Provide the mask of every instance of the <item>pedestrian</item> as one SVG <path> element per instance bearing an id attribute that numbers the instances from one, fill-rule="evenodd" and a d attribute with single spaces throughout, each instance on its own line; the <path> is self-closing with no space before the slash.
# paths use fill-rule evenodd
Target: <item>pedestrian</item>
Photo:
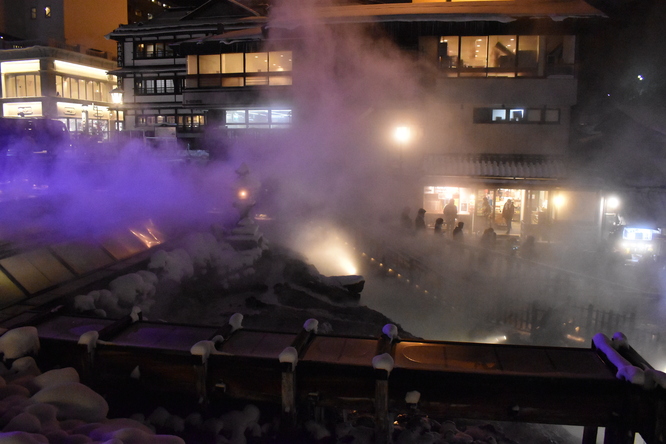
<path id="1" fill-rule="evenodd" d="M 456 205 L 454 199 L 450 199 L 448 204 L 443 209 L 444 222 L 446 226 L 447 231 L 451 232 L 454 228 L 456 219 L 458 214 L 458 210 Z"/>
<path id="2" fill-rule="evenodd" d="M 502 211 L 502 218 L 505 220 L 507 228 L 506 234 L 509 235 L 511 231 L 512 225 L 512 221 L 515 211 L 515 207 L 513 201 L 509 198 L 504 205 Z"/>
<path id="3" fill-rule="evenodd" d="M 480 244 L 483 248 L 492 249 L 495 247 L 496 241 L 496 234 L 493 228 L 490 227 L 485 229 L 480 239 Z"/>
<path id="4" fill-rule="evenodd" d="M 401 215 L 401 227 L 405 229 L 410 230 L 412 229 L 412 221 L 410 215 L 409 216 L 410 209 L 409 207 L 405 207 L 402 212 Z"/>
<path id="5" fill-rule="evenodd" d="M 452 235 L 453 239 L 456 241 L 462 242 L 463 240 L 463 232 L 464 222 L 458 222 L 458 225 L 454 229 Z"/>
<path id="6" fill-rule="evenodd" d="M 488 228 L 492 227 L 493 210 L 491 205 L 488 199 L 484 197 L 482 201 L 481 212 L 482 217 L 485 219 L 486 227 Z"/>
<path id="7" fill-rule="evenodd" d="M 414 222 L 414 227 L 417 232 L 422 231 L 426 229 L 425 218 L 426 209 L 420 208 Z"/>
<path id="8" fill-rule="evenodd" d="M 434 231 L 434 232 L 436 235 L 440 235 L 442 234 L 442 230 L 443 222 L 444 222 L 443 218 L 437 218 L 435 222 Z"/>

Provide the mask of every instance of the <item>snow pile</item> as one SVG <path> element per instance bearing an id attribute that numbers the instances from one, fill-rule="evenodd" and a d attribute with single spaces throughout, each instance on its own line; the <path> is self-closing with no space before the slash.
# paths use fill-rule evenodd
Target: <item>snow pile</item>
<path id="1" fill-rule="evenodd" d="M 102 443 L 125 444 L 135 443 L 164 444 L 184 444 L 184 440 L 176 436 L 157 435 L 149 427 L 130 419 L 108 419 L 109 406 L 103 397 L 88 387 L 80 383 L 77 371 L 72 368 L 55 369 L 42 373 L 31 356 L 26 356 L 39 350 L 39 341 L 34 327 L 23 327 L 8 331 L 0 337 L 0 343 L 6 359 L 15 359 L 9 369 L 0 364 L 0 443 L 24 444 L 43 443 Z"/>
<path id="2" fill-rule="evenodd" d="M 254 266 L 263 253 L 261 248 L 236 250 L 226 241 L 217 239 L 211 232 L 190 233 L 183 241 L 183 247 L 170 251 L 158 250 L 153 253 L 147 266 L 148 270 L 143 270 L 121 276 L 110 282 L 108 289 L 96 290 L 74 297 L 73 306 L 76 311 L 92 313 L 101 317 L 121 317 L 128 314 L 132 307 L 139 307 L 143 313 L 149 314 L 152 308 L 158 301 L 157 289 L 161 286 L 173 287 L 182 284 L 184 280 L 203 276 L 212 271 L 221 278 L 220 287 L 227 289 L 233 285 L 237 285 L 245 279 L 255 274 Z"/>
<path id="3" fill-rule="evenodd" d="M 318 322 L 316 319 L 312 318 L 310 319 L 309 319 L 304 323 L 303 328 L 305 331 L 317 333 L 318 326 Z"/>
<path id="4" fill-rule="evenodd" d="M 74 309 L 80 312 L 92 312 L 99 316 L 119 317 L 128 314 L 134 307 L 138 307 L 145 312 L 149 312 L 155 302 L 156 286 L 158 282 L 157 274 L 145 270 L 141 270 L 135 273 L 131 273 L 118 277 L 109 283 L 109 289 L 95 290 L 83 295 L 77 295 L 74 299 Z"/>
<path id="5" fill-rule="evenodd" d="M 382 329 L 382 333 L 388 337 L 393 342 L 397 339 L 399 339 L 397 326 L 393 324 L 386 324 Z"/>
<path id="6" fill-rule="evenodd" d="M 156 251 L 152 256 L 148 266 L 149 270 L 155 272 L 162 279 L 180 282 L 185 278 L 190 277 L 194 275 L 194 264 L 189 254 L 185 249 L 178 248 L 169 252 L 162 250 Z"/>
<path id="7" fill-rule="evenodd" d="M 296 365 L 298 361 L 298 352 L 295 347 L 289 346 L 284 349 L 279 355 L 279 363 L 290 363 L 292 370 L 295 369 Z"/>
<path id="8" fill-rule="evenodd" d="M 374 356 L 372 360 L 372 364 L 374 369 L 379 370 L 384 370 L 389 373 L 393 370 L 394 366 L 394 360 L 389 353 L 382 353 L 384 354 Z"/>
<path id="9" fill-rule="evenodd" d="M 4 361 L 16 359 L 30 355 L 35 356 L 39 351 L 40 346 L 39 341 L 38 332 L 36 328 L 31 326 L 27 326 L 9 330 L 0 337 L 0 353 L 2 353 Z"/>
<path id="10" fill-rule="evenodd" d="M 633 384 L 640 385 L 647 389 L 652 389 L 658 386 L 666 389 L 666 373 L 652 369 L 643 369 L 633 365 L 626 359 L 622 356 L 618 350 L 629 345 L 626 337 L 623 333 L 619 332 L 614 334 L 613 339 L 609 339 L 606 335 L 599 333 L 593 337 L 593 342 L 596 348 L 602 352 L 607 358 L 617 369 L 616 378 L 630 382 Z"/>

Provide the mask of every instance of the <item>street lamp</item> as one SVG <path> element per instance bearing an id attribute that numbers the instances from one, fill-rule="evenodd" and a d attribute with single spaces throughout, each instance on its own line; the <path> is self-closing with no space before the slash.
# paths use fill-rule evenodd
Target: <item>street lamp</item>
<path id="1" fill-rule="evenodd" d="M 120 130 L 119 114 L 119 110 L 123 103 L 123 99 L 124 91 L 120 88 L 116 87 L 110 91 L 111 100 L 114 105 L 114 109 L 116 113 L 116 117 L 114 125 L 115 132 Z"/>
<path id="2" fill-rule="evenodd" d="M 400 149 L 399 156 L 399 169 L 402 173 L 403 153 L 406 146 L 412 138 L 412 129 L 408 126 L 397 126 L 394 131 L 393 137 L 399 145 Z"/>

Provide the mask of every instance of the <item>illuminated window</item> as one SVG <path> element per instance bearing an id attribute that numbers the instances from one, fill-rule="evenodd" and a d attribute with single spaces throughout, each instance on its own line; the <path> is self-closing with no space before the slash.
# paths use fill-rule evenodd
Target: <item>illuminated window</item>
<path id="1" fill-rule="evenodd" d="M 292 51 L 272 51 L 270 52 L 230 53 L 194 56 L 187 56 L 187 72 L 189 76 L 204 75 L 197 78 L 188 76 L 187 86 L 191 88 L 222 87 L 235 87 L 269 85 L 292 85 Z"/>
<path id="2" fill-rule="evenodd" d="M 137 43 L 135 47 L 135 58 L 169 58 L 174 56 L 173 49 L 169 45 L 173 42 L 150 42 L 148 43 Z"/>
<path id="3" fill-rule="evenodd" d="M 32 20 L 37 19 L 37 8 L 35 7 L 31 7 L 30 10 L 30 16 Z"/>
<path id="4" fill-rule="evenodd" d="M 176 86 L 181 84 L 176 82 L 176 79 L 168 78 L 162 79 L 137 79 L 135 82 L 135 93 L 141 95 L 169 94 L 180 93 L 181 88 Z"/>
<path id="5" fill-rule="evenodd" d="M 559 123 L 560 117 L 560 109 L 514 108 L 475 108 L 473 119 L 474 123 L 499 123 L 503 124 L 507 123 L 530 124 L 548 124 Z"/>
<path id="6" fill-rule="evenodd" d="M 44 12 L 45 18 L 51 18 L 51 13 L 52 11 L 50 6 L 46 6 L 44 9 Z"/>
<path id="7" fill-rule="evenodd" d="M 41 96 L 41 82 L 39 74 L 11 74 L 5 76 L 5 86 L 6 98 L 33 97 Z"/>
<path id="8" fill-rule="evenodd" d="M 271 110 L 265 109 L 261 110 L 253 109 L 251 110 L 237 109 L 225 111 L 225 118 L 226 128 L 231 129 L 262 128 L 285 128 L 290 126 L 292 122 L 292 111 L 288 109 L 279 109 Z"/>

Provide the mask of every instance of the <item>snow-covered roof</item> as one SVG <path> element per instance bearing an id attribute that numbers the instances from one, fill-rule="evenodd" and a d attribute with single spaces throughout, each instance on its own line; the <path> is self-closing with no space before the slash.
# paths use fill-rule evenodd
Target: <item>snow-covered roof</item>
<path id="1" fill-rule="evenodd" d="M 423 170 L 426 175 L 443 176 L 456 176 L 494 178 L 549 179 L 563 179 L 566 175 L 566 170 L 563 159 L 555 157 L 541 156 L 520 156 L 448 154 L 429 154 L 424 157 Z"/>
<path id="2" fill-rule="evenodd" d="M 518 0 L 514 1 L 489 2 L 485 1 L 406 3 L 333 6 L 316 8 L 316 15 L 325 22 L 364 22 L 369 20 L 384 21 L 490 21 L 509 22 L 522 17 L 542 18 L 550 18 L 556 21 L 577 17 L 604 17 L 603 13 L 582 0 Z M 269 27 L 291 27 L 297 24 L 298 17 L 271 20 Z"/>

